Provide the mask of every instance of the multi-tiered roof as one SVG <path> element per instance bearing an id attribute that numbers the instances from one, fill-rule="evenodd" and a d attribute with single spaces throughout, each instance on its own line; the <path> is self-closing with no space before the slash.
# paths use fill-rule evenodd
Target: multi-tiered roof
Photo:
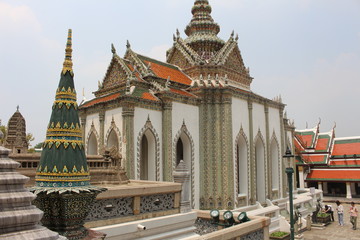
<path id="1" fill-rule="evenodd" d="M 305 181 L 340 181 L 344 182 L 355 181 L 360 181 L 360 137 L 335 138 L 335 127 L 330 131 L 326 133 L 319 133 L 319 123 L 315 128 L 302 130 L 296 130 L 294 141 L 297 155 L 296 160 L 298 166 L 306 166 L 310 169 Z"/>

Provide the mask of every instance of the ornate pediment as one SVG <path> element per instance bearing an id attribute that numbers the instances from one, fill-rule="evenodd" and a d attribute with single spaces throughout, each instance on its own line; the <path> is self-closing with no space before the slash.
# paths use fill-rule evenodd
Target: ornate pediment
<path id="1" fill-rule="evenodd" d="M 126 63 L 121 64 L 121 60 L 122 61 L 119 57 L 115 56 L 114 56 L 111 62 L 105 77 L 103 81 L 102 86 L 98 86 L 104 89 L 111 88 L 118 85 L 125 84 L 128 78 L 131 77 L 132 73 L 129 69 L 125 64 Z"/>

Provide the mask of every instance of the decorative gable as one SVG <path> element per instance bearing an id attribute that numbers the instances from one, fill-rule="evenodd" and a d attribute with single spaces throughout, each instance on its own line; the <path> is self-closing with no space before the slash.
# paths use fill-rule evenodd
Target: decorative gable
<path id="1" fill-rule="evenodd" d="M 188 68 L 192 66 L 188 59 L 187 59 L 181 51 L 176 48 L 174 48 L 173 52 L 169 58 L 168 57 L 168 62 L 174 65 L 178 66 L 183 69 L 184 69 Z"/>
<path id="2" fill-rule="evenodd" d="M 223 55 L 224 66 L 235 71 L 239 72 L 244 73 L 247 75 L 249 75 L 249 73 L 245 66 L 242 58 L 238 47 L 237 46 L 233 48 L 231 52 L 230 52 L 224 56 Z"/>
<path id="3" fill-rule="evenodd" d="M 126 83 L 127 78 L 127 74 L 126 73 L 117 61 L 112 61 L 112 62 L 105 77 L 103 81 L 103 87 L 104 89 L 111 88 L 118 85 Z"/>

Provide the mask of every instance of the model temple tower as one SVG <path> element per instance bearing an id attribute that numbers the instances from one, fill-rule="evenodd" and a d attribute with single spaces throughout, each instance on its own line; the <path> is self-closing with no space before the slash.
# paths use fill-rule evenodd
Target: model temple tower
<path id="1" fill-rule="evenodd" d="M 265 203 L 267 199 L 274 200 L 286 197 L 286 180 L 283 175 L 284 169 L 281 159 L 287 145 L 292 146 L 292 132 L 294 128 L 288 121 L 284 114 L 285 105 L 278 96 L 272 100 L 258 95 L 251 91 L 250 86 L 253 80 L 242 58 L 238 45 L 239 37 L 232 32 L 226 42 L 219 37 L 220 27 L 211 16 L 212 9 L 208 0 L 196 0 L 191 11 L 192 19 L 185 29 L 186 37 L 182 38 L 178 30 L 173 37 L 173 45 L 166 53 L 166 63 L 135 53 L 128 42 L 124 58 L 120 57 L 112 45 L 112 58 L 103 80 L 99 82 L 99 87 L 95 94 L 95 98 L 80 105 L 81 123 L 85 130 L 84 134 L 86 155 L 97 155 L 103 147 L 116 146 L 123 157 L 125 169 L 130 179 L 161 181 L 174 181 L 173 170 L 182 160 L 190 172 L 189 185 L 190 204 L 192 208 L 210 209 L 217 208 L 234 208 L 259 203 Z"/>
<path id="2" fill-rule="evenodd" d="M 5 148 L 11 149 L 11 153 L 15 154 L 20 153 L 27 153 L 28 145 L 28 143 L 26 139 L 26 123 L 24 118 L 20 112 L 18 107 L 17 106 L 17 110 L 12 116 L 9 120 L 7 129 L 7 133 L 5 141 Z"/>
<path id="3" fill-rule="evenodd" d="M 78 108 L 76 100 L 76 92 L 74 86 L 72 65 L 71 30 L 69 30 L 64 64 L 54 102 L 41 157 L 39 165 L 36 172 L 36 184 L 33 190 L 38 196 L 36 201 L 39 208 L 45 212 L 42 223 L 50 229 L 56 231 L 70 239 L 80 239 L 88 236 L 88 230 L 83 227 L 84 220 L 88 212 L 89 208 L 96 196 L 102 189 L 90 185 L 89 169 L 86 160 L 82 138 L 82 133 L 79 122 L 78 112 Z"/>

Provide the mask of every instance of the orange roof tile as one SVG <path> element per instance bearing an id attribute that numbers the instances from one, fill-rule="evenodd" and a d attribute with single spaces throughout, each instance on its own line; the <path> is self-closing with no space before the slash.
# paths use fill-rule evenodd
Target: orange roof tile
<path id="1" fill-rule="evenodd" d="M 306 163 L 310 164 L 315 163 L 319 164 L 320 163 L 326 163 L 327 155 L 321 154 L 320 156 L 319 154 L 313 155 L 306 155 L 302 154 L 302 158 Z"/>
<path id="2" fill-rule="evenodd" d="M 305 143 L 305 147 L 308 148 L 312 146 L 313 140 L 313 135 L 297 135 L 297 137 L 301 140 L 304 145 Z"/>
<path id="3" fill-rule="evenodd" d="M 154 101 L 158 101 L 158 99 L 154 97 L 151 93 L 147 92 L 144 92 L 141 97 L 141 98 Z"/>
<path id="4" fill-rule="evenodd" d="M 349 155 L 360 154 L 360 142 L 353 141 L 349 140 L 351 141 L 335 141 L 335 142 L 332 154 L 333 156 L 340 155 Z"/>
<path id="5" fill-rule="evenodd" d="M 151 63 L 151 69 L 154 73 L 156 75 L 161 78 L 166 79 L 170 76 L 170 80 L 176 82 L 188 85 L 190 86 L 192 82 L 192 80 L 178 69 L 177 70 L 175 66 L 173 67 L 167 66 L 159 64 L 155 62 L 151 62 L 146 60 L 143 61 L 147 64 Z"/>
<path id="6" fill-rule="evenodd" d="M 79 107 L 83 108 L 86 108 L 94 105 L 98 103 L 110 101 L 119 97 L 120 95 L 120 93 L 113 93 L 115 94 L 111 94 L 103 97 L 97 98 L 94 99 L 87 102 L 86 102 Z"/>
<path id="7" fill-rule="evenodd" d="M 319 137 L 317 141 L 317 143 L 315 147 L 315 150 L 320 151 L 320 150 L 327 151 L 329 146 L 329 143 L 330 139 L 328 138 L 321 138 Z"/>
<path id="8" fill-rule="evenodd" d="M 299 142 L 295 137 L 294 141 L 295 149 L 300 152 L 300 151 L 304 151 L 305 150 L 303 146 L 299 143 Z"/>
<path id="9" fill-rule="evenodd" d="M 360 169 L 330 169 L 332 170 L 324 169 L 312 169 L 310 173 L 307 176 L 306 181 L 316 181 L 320 180 L 337 181 L 359 181 L 360 179 Z"/>
<path id="10" fill-rule="evenodd" d="M 170 91 L 174 93 L 190 97 L 194 97 L 194 95 L 190 93 L 183 90 L 176 89 L 170 88 Z"/>
<path id="11" fill-rule="evenodd" d="M 340 167 L 338 166 L 345 167 L 360 167 L 360 159 L 348 159 L 346 160 L 330 160 L 329 166 L 334 167 Z"/>

